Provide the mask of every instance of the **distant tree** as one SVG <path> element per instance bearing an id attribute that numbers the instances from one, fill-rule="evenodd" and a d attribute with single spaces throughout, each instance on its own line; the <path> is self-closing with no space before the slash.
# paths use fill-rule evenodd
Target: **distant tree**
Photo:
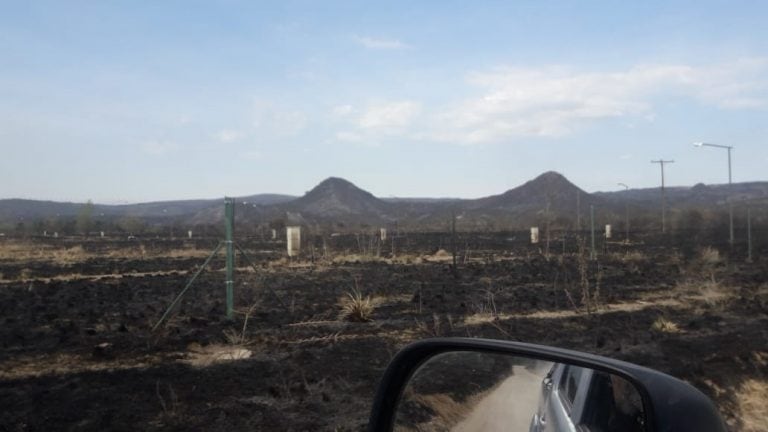
<path id="1" fill-rule="evenodd" d="M 61 221 L 59 216 L 55 216 L 49 217 L 45 220 L 45 230 L 47 230 L 51 232 L 56 232 L 61 231 Z"/>
<path id="2" fill-rule="evenodd" d="M 94 207 L 92 201 L 88 200 L 81 208 L 78 214 L 76 221 L 77 231 L 83 235 L 88 236 L 93 224 L 92 218 Z"/>
<path id="3" fill-rule="evenodd" d="M 26 226 L 24 222 L 18 222 L 16 225 L 15 230 L 15 234 L 18 236 L 22 237 L 26 235 Z"/>
<path id="4" fill-rule="evenodd" d="M 38 236 L 42 235 L 43 233 L 46 229 L 45 221 L 42 219 L 37 219 L 33 222 L 33 226 L 32 231 L 33 231 L 33 235 Z"/>
<path id="5" fill-rule="evenodd" d="M 646 231 L 655 229 L 657 222 L 657 218 L 654 214 L 653 216 L 643 213 L 640 214 L 630 215 L 630 226 L 633 232 L 637 233 L 639 231 Z"/>
<path id="6" fill-rule="evenodd" d="M 284 229 L 286 225 L 284 220 L 282 219 L 274 219 L 269 222 L 269 226 L 271 230 L 272 229 L 280 230 Z"/>
<path id="7" fill-rule="evenodd" d="M 70 235 L 76 234 L 77 230 L 76 221 L 74 218 L 68 217 L 69 218 L 62 219 L 59 224 L 60 228 L 61 234 Z"/>
<path id="8" fill-rule="evenodd" d="M 117 227 L 124 232 L 130 234 L 135 235 L 143 233 L 146 226 L 143 220 L 136 217 L 132 217 L 124 217 L 120 219 L 116 222 Z"/>

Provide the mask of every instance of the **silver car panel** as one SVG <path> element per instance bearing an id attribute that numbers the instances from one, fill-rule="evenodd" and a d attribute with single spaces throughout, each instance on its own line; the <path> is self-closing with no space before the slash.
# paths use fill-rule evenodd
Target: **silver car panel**
<path id="1" fill-rule="evenodd" d="M 573 403 L 569 402 L 564 384 L 564 376 L 570 368 L 578 368 L 574 366 L 568 366 L 561 364 L 556 364 L 542 383 L 542 393 L 540 397 L 539 409 L 532 420 L 530 430 L 534 432 L 576 432 L 582 430 L 578 425 L 583 414 L 590 385 L 594 371 L 587 368 L 582 368 L 577 385 Z"/>

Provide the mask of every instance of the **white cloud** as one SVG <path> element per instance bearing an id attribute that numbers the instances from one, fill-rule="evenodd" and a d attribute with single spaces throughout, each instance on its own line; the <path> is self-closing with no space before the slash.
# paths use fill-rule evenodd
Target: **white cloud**
<path id="1" fill-rule="evenodd" d="M 240 155 L 243 159 L 252 160 L 256 160 L 260 159 L 262 155 L 260 151 L 256 150 L 249 150 L 241 153 Z"/>
<path id="2" fill-rule="evenodd" d="M 278 111 L 273 113 L 272 122 L 273 120 L 272 127 L 277 134 L 291 136 L 298 134 L 306 128 L 307 124 L 307 117 L 302 111 Z"/>
<path id="3" fill-rule="evenodd" d="M 280 106 L 270 102 L 259 100 L 255 100 L 252 115 L 252 126 L 259 130 L 261 135 L 266 134 L 276 136 L 294 136 L 300 133 L 307 127 L 308 121 L 307 117 L 302 111 Z"/>
<path id="4" fill-rule="evenodd" d="M 392 137 L 407 136 L 412 135 L 413 127 L 420 118 L 422 108 L 420 103 L 408 100 L 373 103 L 361 110 L 356 109 L 350 105 L 340 105 L 333 108 L 332 114 L 343 126 L 342 130 L 335 133 L 334 137 L 336 141 L 350 143 L 357 143 L 369 146 L 380 146 L 382 141 Z"/>
<path id="5" fill-rule="evenodd" d="M 481 95 L 456 103 L 433 116 L 432 131 L 423 136 L 436 140 L 469 144 L 500 141 L 532 136 L 555 137 L 566 135 L 594 120 L 623 117 L 634 117 L 647 121 L 654 120 L 653 103 L 662 97 L 688 97 L 723 109 L 764 108 L 768 99 L 768 61 L 764 59 L 749 59 L 721 65 L 698 67 L 683 65 L 647 65 L 616 72 L 582 72 L 563 67 L 527 68 L 498 68 L 490 71 L 473 73 L 469 76 L 468 83 L 483 90 Z"/>
<path id="6" fill-rule="evenodd" d="M 363 137 L 359 133 L 347 131 L 341 131 L 337 132 L 335 136 L 338 141 L 347 142 L 359 142 L 363 140 Z"/>
<path id="7" fill-rule="evenodd" d="M 504 67 L 468 74 L 467 84 L 476 90 L 475 96 L 450 102 L 441 107 L 424 107 L 416 100 L 389 101 L 358 108 L 348 105 L 332 107 L 332 117 L 342 125 L 335 137 L 339 142 L 385 142 L 393 137 L 400 137 L 414 141 L 434 141 L 469 145 L 474 144 L 506 142 L 532 137 L 560 137 L 569 135 L 587 126 L 603 120 L 620 119 L 618 124 L 630 129 L 657 121 L 656 107 L 667 101 L 694 103 L 726 110 L 739 109 L 763 109 L 768 107 L 768 59 L 755 58 L 703 66 L 676 64 L 641 65 L 618 71 L 585 71 L 563 66 L 535 67 Z"/>
<path id="8" fill-rule="evenodd" d="M 628 160 L 634 157 L 633 156 L 632 154 L 623 154 L 619 156 L 619 159 L 624 160 Z"/>
<path id="9" fill-rule="evenodd" d="M 177 150 L 179 146 L 175 143 L 170 141 L 158 140 L 150 140 L 152 141 L 147 141 L 141 144 L 141 150 L 145 153 L 156 156 L 162 156 Z"/>
<path id="10" fill-rule="evenodd" d="M 224 129 L 226 130 L 221 130 L 214 135 L 215 139 L 221 143 L 229 143 L 237 141 L 241 139 L 245 135 L 241 132 L 236 130 L 232 130 Z"/>
<path id="11" fill-rule="evenodd" d="M 346 104 L 348 105 L 341 105 L 333 107 L 332 112 L 333 115 L 339 117 L 344 117 L 349 115 L 353 113 L 355 108 L 351 105 Z"/>
<path id="12" fill-rule="evenodd" d="M 355 36 L 354 38 L 355 42 L 364 47 L 369 49 L 388 50 L 409 49 L 411 46 L 397 39 L 377 38 L 361 36 Z"/>
<path id="13" fill-rule="evenodd" d="M 368 130 L 372 130 L 376 129 L 383 130 L 400 130 L 409 126 L 421 112 L 421 105 L 413 101 L 399 101 L 395 102 L 389 102 L 371 105 L 365 111 L 358 119 L 358 125 L 361 129 Z"/>

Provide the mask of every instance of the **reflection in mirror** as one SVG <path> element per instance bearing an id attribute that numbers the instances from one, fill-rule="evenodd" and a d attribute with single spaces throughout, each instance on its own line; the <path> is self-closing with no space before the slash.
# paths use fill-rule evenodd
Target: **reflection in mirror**
<path id="1" fill-rule="evenodd" d="M 582 367 L 510 355 L 467 351 L 440 353 L 422 364 L 409 381 L 400 399 L 396 414 L 395 431 L 524 431 L 543 432 L 578 431 L 607 432 L 617 431 L 640 432 L 645 430 L 642 401 L 639 393 L 633 384 L 618 376 Z"/>

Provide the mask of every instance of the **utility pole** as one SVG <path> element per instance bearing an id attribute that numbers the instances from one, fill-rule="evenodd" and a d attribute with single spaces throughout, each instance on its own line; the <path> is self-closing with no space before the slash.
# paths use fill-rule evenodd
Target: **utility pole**
<path id="1" fill-rule="evenodd" d="M 729 240 L 731 247 L 733 247 L 734 241 L 734 235 L 733 212 L 733 203 L 730 195 L 728 198 L 729 208 Z M 731 153 L 732 147 L 727 147 L 728 161 L 728 167 L 729 189 L 729 195 L 733 194 L 732 185 L 732 178 L 731 157 Z"/>
<path id="2" fill-rule="evenodd" d="M 625 197 L 625 243 L 629 244 L 629 219 L 628 202 L 628 198 Z M 618 185 L 622 186 L 625 188 L 625 192 L 629 190 L 629 186 L 623 183 L 618 183 Z"/>
<path id="3" fill-rule="evenodd" d="M 662 233 L 666 233 L 666 201 L 665 182 L 664 165 L 670 163 L 674 163 L 674 160 L 666 160 L 660 159 L 658 160 L 652 160 L 651 163 L 656 163 L 660 165 L 661 171 L 661 199 L 662 221 Z"/>

